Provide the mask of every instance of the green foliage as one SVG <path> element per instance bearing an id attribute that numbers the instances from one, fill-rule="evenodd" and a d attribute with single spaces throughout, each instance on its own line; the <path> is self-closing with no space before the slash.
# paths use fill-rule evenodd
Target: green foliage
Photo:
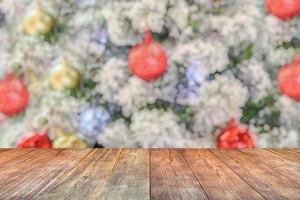
<path id="1" fill-rule="evenodd" d="M 182 111 L 177 113 L 178 116 L 181 123 L 184 123 L 186 128 L 191 131 L 192 131 L 193 127 L 192 128 L 193 124 L 193 120 L 191 119 L 194 119 L 195 111 L 192 107 L 188 107 L 186 108 Z"/>
<path id="2" fill-rule="evenodd" d="M 1 9 L 0 11 L 0 27 L 4 25 L 5 21 L 5 16 L 2 12 L 1 14 Z"/>
<path id="3" fill-rule="evenodd" d="M 114 112 L 113 117 L 112 115 L 112 120 L 115 121 L 121 119 L 123 119 L 125 124 L 128 126 L 131 124 L 131 118 L 129 117 L 124 116 L 122 112 L 120 111 L 118 112 Z"/>
<path id="4" fill-rule="evenodd" d="M 235 50 L 234 48 L 230 48 L 228 56 L 229 56 L 230 62 L 230 66 L 235 66 L 241 63 L 246 60 L 248 60 L 252 57 L 253 53 L 254 46 L 252 45 L 248 45 L 247 47 L 243 49 L 237 54 L 236 55 Z"/>
<path id="5" fill-rule="evenodd" d="M 170 103 L 159 99 L 157 100 L 153 103 L 148 103 L 146 107 L 147 107 L 147 109 L 151 110 L 155 109 L 162 110 L 166 111 L 169 110 L 170 106 Z"/>
<path id="6" fill-rule="evenodd" d="M 238 78 L 239 78 L 240 72 L 239 68 L 237 68 L 237 65 L 242 63 L 243 61 L 251 59 L 253 55 L 254 47 L 253 45 L 250 45 L 245 48 L 237 53 L 236 53 L 234 48 L 230 48 L 229 51 L 228 55 L 230 63 L 228 64 L 227 68 L 222 71 L 217 72 L 209 75 L 208 79 L 210 80 L 214 79 L 216 75 L 221 74 L 222 74 L 227 71 L 230 70 L 233 75 Z"/>
<path id="7" fill-rule="evenodd" d="M 190 14 L 188 18 L 188 26 L 192 27 L 193 32 L 198 32 L 199 28 L 200 25 L 198 24 L 200 23 L 195 20 L 193 20 L 191 14 Z"/>
<path id="8" fill-rule="evenodd" d="M 292 40 L 288 42 L 284 42 L 278 47 L 282 47 L 286 49 L 291 48 L 300 48 L 300 38 L 296 38 L 296 37 L 292 39 Z"/>
<path id="9" fill-rule="evenodd" d="M 76 88 L 71 90 L 67 90 L 65 91 L 67 95 L 74 97 L 79 99 L 84 97 L 88 99 L 87 100 L 88 102 L 91 98 L 90 95 L 89 95 L 91 91 L 93 91 L 96 85 L 96 83 L 91 79 L 86 79 L 82 81 L 79 88 Z"/>
<path id="10" fill-rule="evenodd" d="M 246 103 L 246 105 L 242 108 L 243 114 L 243 115 L 240 121 L 246 124 L 250 124 L 250 122 L 254 122 L 255 127 L 256 126 L 262 126 L 267 125 L 272 128 L 273 127 L 279 126 L 279 121 L 280 113 L 278 109 L 275 104 L 276 104 L 276 98 L 273 96 L 267 96 L 258 102 L 254 102 L 250 100 Z M 260 111 L 264 110 L 264 109 L 269 111 L 264 113 L 264 115 L 260 116 Z"/>
<path id="11" fill-rule="evenodd" d="M 91 79 L 85 79 L 83 82 L 83 86 L 85 89 L 92 90 L 95 88 L 96 84 L 96 82 L 95 82 Z"/>
<path id="12" fill-rule="evenodd" d="M 56 38 L 54 33 L 52 31 L 47 34 L 43 35 L 37 35 L 36 38 L 41 41 L 45 41 L 52 44 L 56 42 Z"/>
<path id="13" fill-rule="evenodd" d="M 13 68 L 14 74 L 19 75 L 21 75 L 22 71 L 22 66 L 18 64 L 14 64 L 16 65 L 13 65 Z"/>

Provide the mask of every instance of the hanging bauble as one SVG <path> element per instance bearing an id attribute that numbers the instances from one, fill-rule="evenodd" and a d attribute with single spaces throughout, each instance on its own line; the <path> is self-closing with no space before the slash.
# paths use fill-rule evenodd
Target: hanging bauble
<path id="1" fill-rule="evenodd" d="M 157 79 L 163 75 L 166 71 L 167 70 L 168 60 L 167 56 L 165 52 L 159 43 L 153 41 L 151 31 L 146 31 L 144 38 L 144 40 L 142 44 L 138 44 L 131 49 L 129 53 L 128 59 L 129 63 L 129 69 L 131 73 L 137 76 L 146 81 L 152 81 Z"/>
<path id="2" fill-rule="evenodd" d="M 69 132 L 65 132 L 59 129 L 55 131 L 56 138 L 54 139 L 53 146 L 55 148 L 86 148 L 87 146 L 86 142 L 79 138 L 74 134 Z"/>
<path id="3" fill-rule="evenodd" d="M 77 88 L 79 84 L 80 80 L 80 75 L 79 71 L 69 65 L 69 64 L 65 58 L 63 58 L 60 63 L 54 70 L 50 77 L 50 84 L 53 89 L 59 91 L 67 90 L 71 90 Z"/>
<path id="4" fill-rule="evenodd" d="M 252 135 L 249 131 L 247 127 L 245 127 L 237 122 L 235 119 L 231 119 L 227 126 L 223 130 L 222 128 L 221 132 L 217 138 L 217 147 L 220 148 L 229 148 L 234 149 L 247 148 L 251 148 L 255 147 L 255 143 Z"/>
<path id="5" fill-rule="evenodd" d="M 0 81 L 0 112 L 1 112 L 7 116 L 13 116 L 18 114 L 24 111 L 24 110 L 27 106 L 29 101 L 29 94 L 28 90 L 26 86 L 22 80 L 16 76 L 12 74 L 7 74 L 9 75 L 6 75 L 5 79 Z"/>
<path id="6" fill-rule="evenodd" d="M 111 117 L 109 113 L 104 109 L 101 107 L 89 107 L 80 113 L 80 131 L 84 133 L 88 134 L 92 136 L 95 136 L 101 132 L 111 121 Z"/>
<path id="7" fill-rule="evenodd" d="M 278 85 L 279 89 L 283 95 L 285 95 L 291 98 L 296 101 L 300 101 L 300 57 L 296 57 L 290 64 L 285 65 L 279 70 L 278 77 Z"/>
<path id="8" fill-rule="evenodd" d="M 53 30 L 54 24 L 54 20 L 51 15 L 42 9 L 39 1 L 37 0 L 35 3 L 35 9 L 28 14 L 23 23 L 23 32 L 28 35 L 32 36 L 39 35 L 44 35 L 49 33 Z"/>
<path id="9" fill-rule="evenodd" d="M 296 16 L 300 14 L 300 1 L 298 0 L 266 0 L 265 2 L 265 6 L 269 13 L 273 15 L 282 20 L 289 20 Z"/>
<path id="10" fill-rule="evenodd" d="M 52 144 L 48 136 L 48 133 L 40 133 L 42 134 L 37 134 L 29 135 L 21 139 L 17 144 L 17 148 L 52 148 Z"/>

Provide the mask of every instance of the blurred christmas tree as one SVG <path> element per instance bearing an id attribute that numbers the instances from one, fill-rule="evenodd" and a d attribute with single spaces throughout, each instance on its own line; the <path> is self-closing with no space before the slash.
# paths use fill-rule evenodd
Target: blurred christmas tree
<path id="1" fill-rule="evenodd" d="M 95 146 L 114 147 L 212 147 L 237 148 L 258 146 L 263 147 L 291 147 L 299 145 L 300 117 L 300 63 L 297 57 L 300 45 L 300 3 L 296 0 L 245 0 L 241 1 L 229 0 L 143 0 L 139 1 L 93 0 L 45 0 L 41 1 L 21 0 L 2 0 L 0 6 L 0 147 L 91 147 Z"/>

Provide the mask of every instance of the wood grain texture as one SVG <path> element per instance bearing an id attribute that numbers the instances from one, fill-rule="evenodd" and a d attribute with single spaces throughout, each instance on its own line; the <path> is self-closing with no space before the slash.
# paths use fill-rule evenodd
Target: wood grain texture
<path id="1" fill-rule="evenodd" d="M 300 148 L 287 148 L 293 152 L 298 153 L 296 154 L 300 154 Z"/>
<path id="2" fill-rule="evenodd" d="M 284 158 L 292 161 L 293 162 L 300 164 L 300 160 L 298 156 L 294 156 L 296 155 L 290 153 L 283 149 L 267 149 L 267 150 L 272 152 L 278 155 L 279 155 Z"/>
<path id="3" fill-rule="evenodd" d="M 280 174 L 280 175 L 284 176 L 299 185 L 300 185 L 300 165 L 296 164 L 296 163 L 286 159 L 281 159 L 283 158 L 279 155 L 265 149 L 258 149 L 252 150 L 248 149 L 246 150 L 241 150 L 241 152 L 245 153 L 251 156 L 255 157 L 255 161 L 256 161 L 263 164 L 267 166 L 271 166 L 273 170 Z"/>
<path id="4" fill-rule="evenodd" d="M 208 199 L 202 187 L 195 176 L 179 150 L 177 149 L 158 149 L 151 151 L 151 157 L 150 161 L 151 165 L 151 199 L 157 200 L 164 199 L 187 199 L 191 200 L 202 199 Z"/>
<path id="5" fill-rule="evenodd" d="M 111 172 L 109 177 L 106 181 L 106 183 L 102 190 L 100 195 L 100 199 L 128 200 L 146 200 L 150 199 L 150 186 L 149 155 L 149 150 L 141 149 L 124 149 L 121 153 L 117 162 Z"/>
<path id="6" fill-rule="evenodd" d="M 191 168 L 206 192 L 207 196 L 211 199 L 247 199 L 251 200 L 256 199 L 265 199 L 251 187 L 236 174 L 213 154 L 207 149 L 183 149 L 182 151 L 185 158 L 191 167 Z"/>
<path id="7" fill-rule="evenodd" d="M 263 196 L 267 199 L 300 199 L 300 186 L 273 170 L 273 165 L 269 166 L 263 162 L 255 155 L 244 153 L 240 151 L 228 151 L 216 149 L 211 151 L 230 168 L 252 187 Z"/>
<path id="8" fill-rule="evenodd" d="M 290 154 L 291 154 L 300 159 L 300 152 L 296 149 L 292 149 L 284 148 L 286 149 L 281 149 Z"/>
<path id="9" fill-rule="evenodd" d="M 121 150 L 114 149 L 116 150 L 103 149 L 99 150 L 95 150 L 88 156 L 78 165 L 74 168 L 65 176 L 54 186 L 49 188 L 40 196 L 36 199 L 58 199 L 56 200 L 65 199 L 85 199 L 83 198 L 95 199 L 100 196 L 101 191 L 106 182 L 109 177 L 111 171 L 115 165 L 118 158 L 121 152 Z"/>
<path id="10" fill-rule="evenodd" d="M 50 156 L 54 157 L 59 151 L 59 150 L 48 151 L 42 150 L 29 150 L 27 149 L 23 151 L 19 151 L 19 152 L 24 154 L 19 155 L 18 153 L 11 152 L 9 152 L 7 156 L 5 157 L 10 157 L 10 153 L 11 154 L 18 157 L 16 158 L 4 163 L 0 166 L 0 190 L 3 189 L 1 186 L 5 186 L 9 183 L 16 179 L 20 176 L 30 173 L 32 169 L 39 165 L 46 160 L 48 160 Z M 26 151 L 26 153 L 22 152 Z M 6 158 L 3 159 L 6 160 Z M 1 190 L 0 193 L 1 195 Z"/>
<path id="11" fill-rule="evenodd" d="M 0 154 L 0 167 L 3 164 L 20 157 L 34 150 L 30 149 L 25 149 L 21 151 L 18 149 L 1 149 Z"/>
<path id="12" fill-rule="evenodd" d="M 52 188 L 48 188 L 48 190 L 36 199 L 107 199 L 149 199 L 149 155 L 147 150 L 135 150 L 101 149 L 96 150 L 63 178 Z"/>
<path id="13" fill-rule="evenodd" d="M 68 200 L 87 199 L 106 199 L 110 200 L 127 199 L 147 199 L 186 199 L 190 200 L 197 199 L 255 199 L 291 199 L 289 200 L 300 199 L 300 168 L 299 149 L 256 149 L 234 150 L 206 149 L 86 149 L 80 150 L 66 149 L 41 150 L 37 149 L 0 149 L 0 200 L 13 199 L 19 200 L 26 199 Z"/>
<path id="14" fill-rule="evenodd" d="M 14 160 L 6 164 L 1 166 L 0 177 L 0 193 L 1 199 L 27 199 L 31 198 L 37 194 L 53 184 L 63 175 L 78 163 L 84 156 L 88 154 L 90 150 L 84 150 L 79 151 L 75 150 L 33 150 L 22 157 L 18 160 Z M 16 164 L 16 161 L 23 161 Z"/>

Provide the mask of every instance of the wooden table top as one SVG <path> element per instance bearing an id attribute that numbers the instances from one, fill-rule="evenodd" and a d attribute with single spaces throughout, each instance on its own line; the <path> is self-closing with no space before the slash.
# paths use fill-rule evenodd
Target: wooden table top
<path id="1" fill-rule="evenodd" d="M 247 199 L 251 200 L 258 199 L 300 199 L 300 149 L 264 149 L 242 150 L 198 149 L 85 149 L 81 150 L 67 149 L 40 150 L 34 149 L 1 149 L 0 154 L 0 199 L 53 199 L 57 200 L 64 199 L 110 199 L 114 200 L 123 199 L 136 199 L 140 200 L 147 199 L 185 199 L 189 200 L 196 199 Z"/>

